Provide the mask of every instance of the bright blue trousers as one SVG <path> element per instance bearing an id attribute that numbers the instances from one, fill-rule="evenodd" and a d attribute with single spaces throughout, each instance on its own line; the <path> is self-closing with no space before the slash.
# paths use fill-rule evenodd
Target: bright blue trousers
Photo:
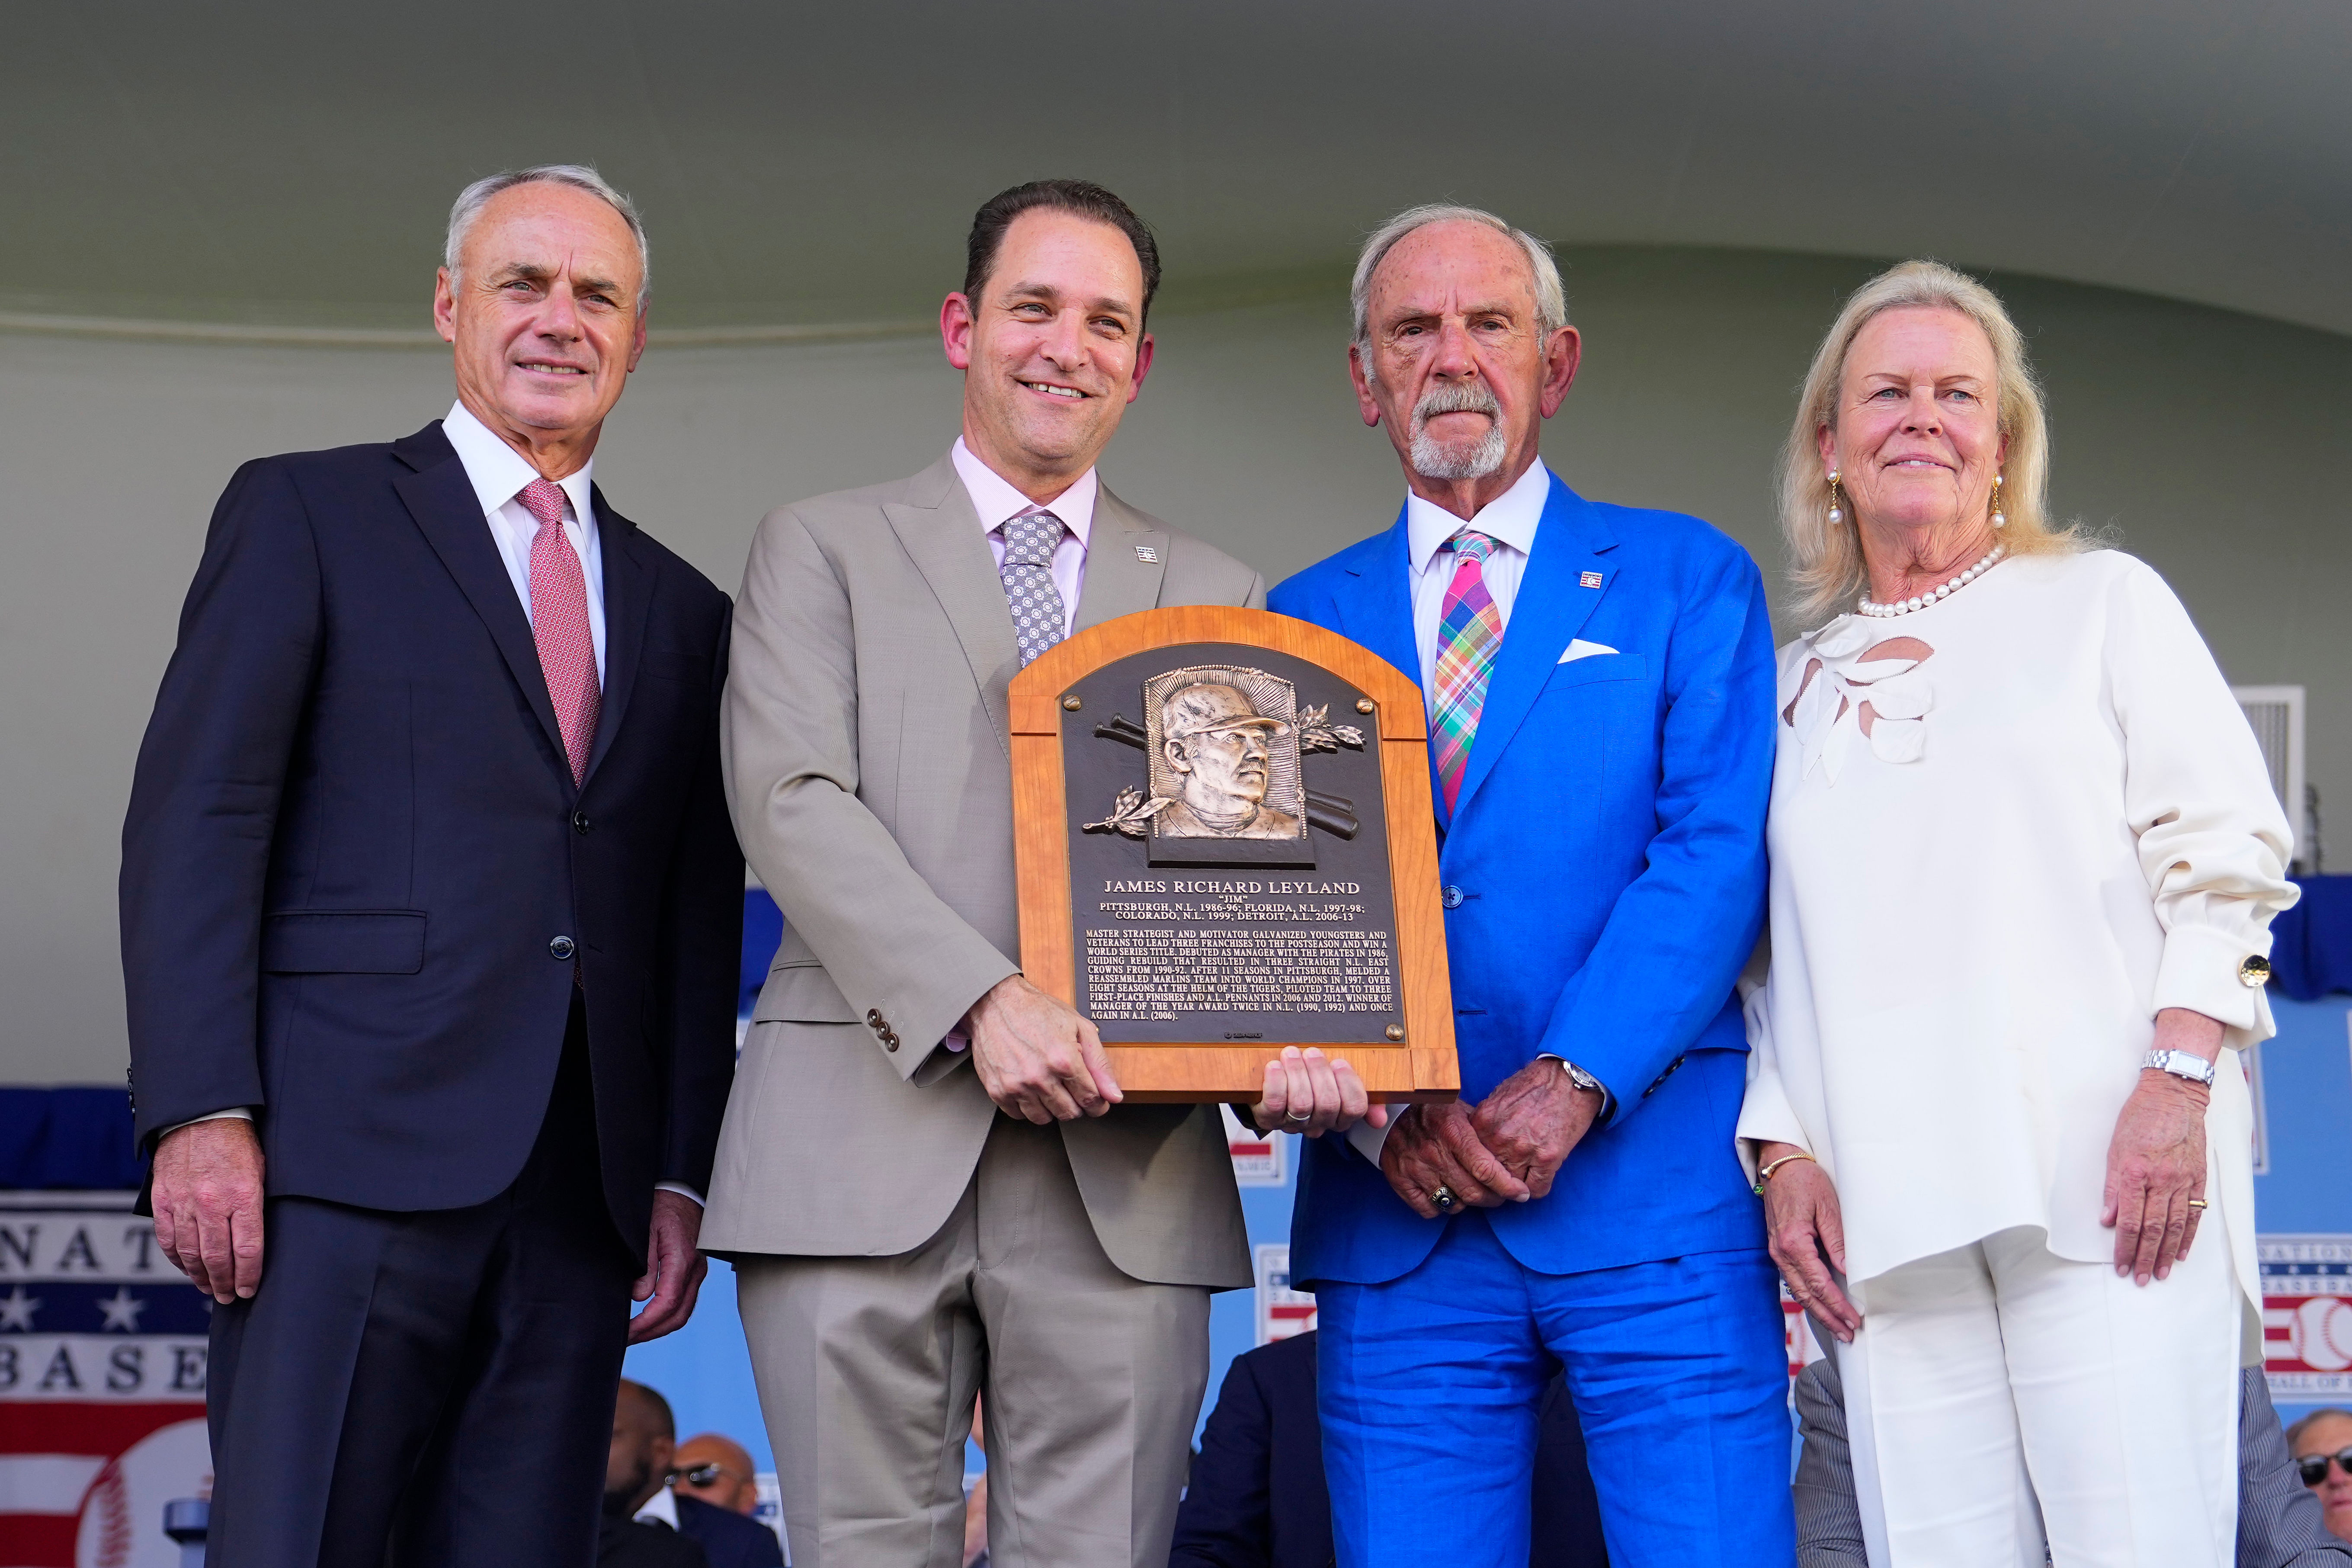
<path id="1" fill-rule="evenodd" d="M 1344 1568 L 1528 1568 L 1531 1476 L 1541 1393 L 1555 1370 L 1563 1368 L 1583 1429 L 1612 1562 L 1621 1568 L 1786 1568 L 1795 1558 L 1785 1347 L 1773 1268 L 1762 1249 L 1719 1252 L 1570 1275 L 1539 1274 L 1517 1262 L 1476 1210 L 1447 1221 L 1447 1235 L 1419 1268 L 1379 1286 L 1324 1282 L 1318 1289 L 1318 1397 L 1339 1563 Z"/>

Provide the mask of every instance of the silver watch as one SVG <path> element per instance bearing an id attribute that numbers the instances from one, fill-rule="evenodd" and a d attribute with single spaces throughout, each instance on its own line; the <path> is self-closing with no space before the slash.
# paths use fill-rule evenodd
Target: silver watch
<path id="1" fill-rule="evenodd" d="M 2158 1070 L 2210 1088 L 2216 1077 L 2215 1063 L 2189 1052 L 2174 1050 L 2150 1050 L 2140 1064 L 2142 1070 Z"/>
<path id="2" fill-rule="evenodd" d="M 1600 1081 L 1588 1072 L 1563 1058 L 1554 1057 L 1549 1059 L 1557 1061 L 1574 1088 L 1605 1096 L 1606 1092 Z"/>

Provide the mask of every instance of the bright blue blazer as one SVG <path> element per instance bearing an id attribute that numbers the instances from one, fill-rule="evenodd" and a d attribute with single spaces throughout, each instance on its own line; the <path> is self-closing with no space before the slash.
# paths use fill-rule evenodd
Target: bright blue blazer
<path id="1" fill-rule="evenodd" d="M 1709 1251 L 1762 1247 L 1761 1212 L 1734 1152 L 1747 1047 L 1734 986 L 1762 924 L 1767 873 L 1764 827 L 1773 756 L 1774 655 L 1759 572 L 1741 546 L 1697 518 L 1585 501 L 1555 476 L 1495 668 L 1455 807 L 1449 816 L 1433 779 L 1463 1097 L 1473 1104 L 1541 1053 L 1561 1055 L 1598 1077 L 1618 1099 L 1613 1119 L 1579 1143 L 1548 1196 L 1489 1212 L 1496 1234 L 1522 1265 L 1544 1273 L 1575 1273 Z M 1307 1141 L 1294 1223 L 1292 1276 L 1303 1282 L 1382 1283 L 1411 1272 L 1431 1251 L 1447 1221 L 1422 1219 L 1393 1194 L 1381 1172 L 1339 1137 Z M 1420 679 L 1410 600 L 1407 531 L 1402 513 L 1394 526 L 1283 582 L 1268 607 L 1340 633 Z M 1617 649 L 1560 663 L 1573 638 Z"/>

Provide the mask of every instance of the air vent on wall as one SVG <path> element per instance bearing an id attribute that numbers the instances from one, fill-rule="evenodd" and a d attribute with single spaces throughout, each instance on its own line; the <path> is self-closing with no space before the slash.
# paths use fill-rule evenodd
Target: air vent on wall
<path id="1" fill-rule="evenodd" d="M 2296 835 L 2294 868 L 2298 873 L 2315 869 L 2309 803 L 2306 798 L 2305 749 L 2305 688 L 2300 685 L 2233 686 L 2232 694 L 2240 703 L 2257 741 L 2279 801 Z"/>

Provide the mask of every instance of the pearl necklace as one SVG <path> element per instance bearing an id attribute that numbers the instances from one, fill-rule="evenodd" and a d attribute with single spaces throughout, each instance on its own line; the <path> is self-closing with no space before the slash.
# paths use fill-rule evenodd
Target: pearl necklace
<path id="1" fill-rule="evenodd" d="M 1857 605 L 1858 613 L 1865 616 L 1882 618 L 1897 616 L 1912 613 L 1940 601 L 1990 570 L 2006 553 L 2005 545 L 1997 544 L 1987 555 L 1947 582 L 1921 595 L 1889 604 L 1876 603 L 1864 596 Z"/>

